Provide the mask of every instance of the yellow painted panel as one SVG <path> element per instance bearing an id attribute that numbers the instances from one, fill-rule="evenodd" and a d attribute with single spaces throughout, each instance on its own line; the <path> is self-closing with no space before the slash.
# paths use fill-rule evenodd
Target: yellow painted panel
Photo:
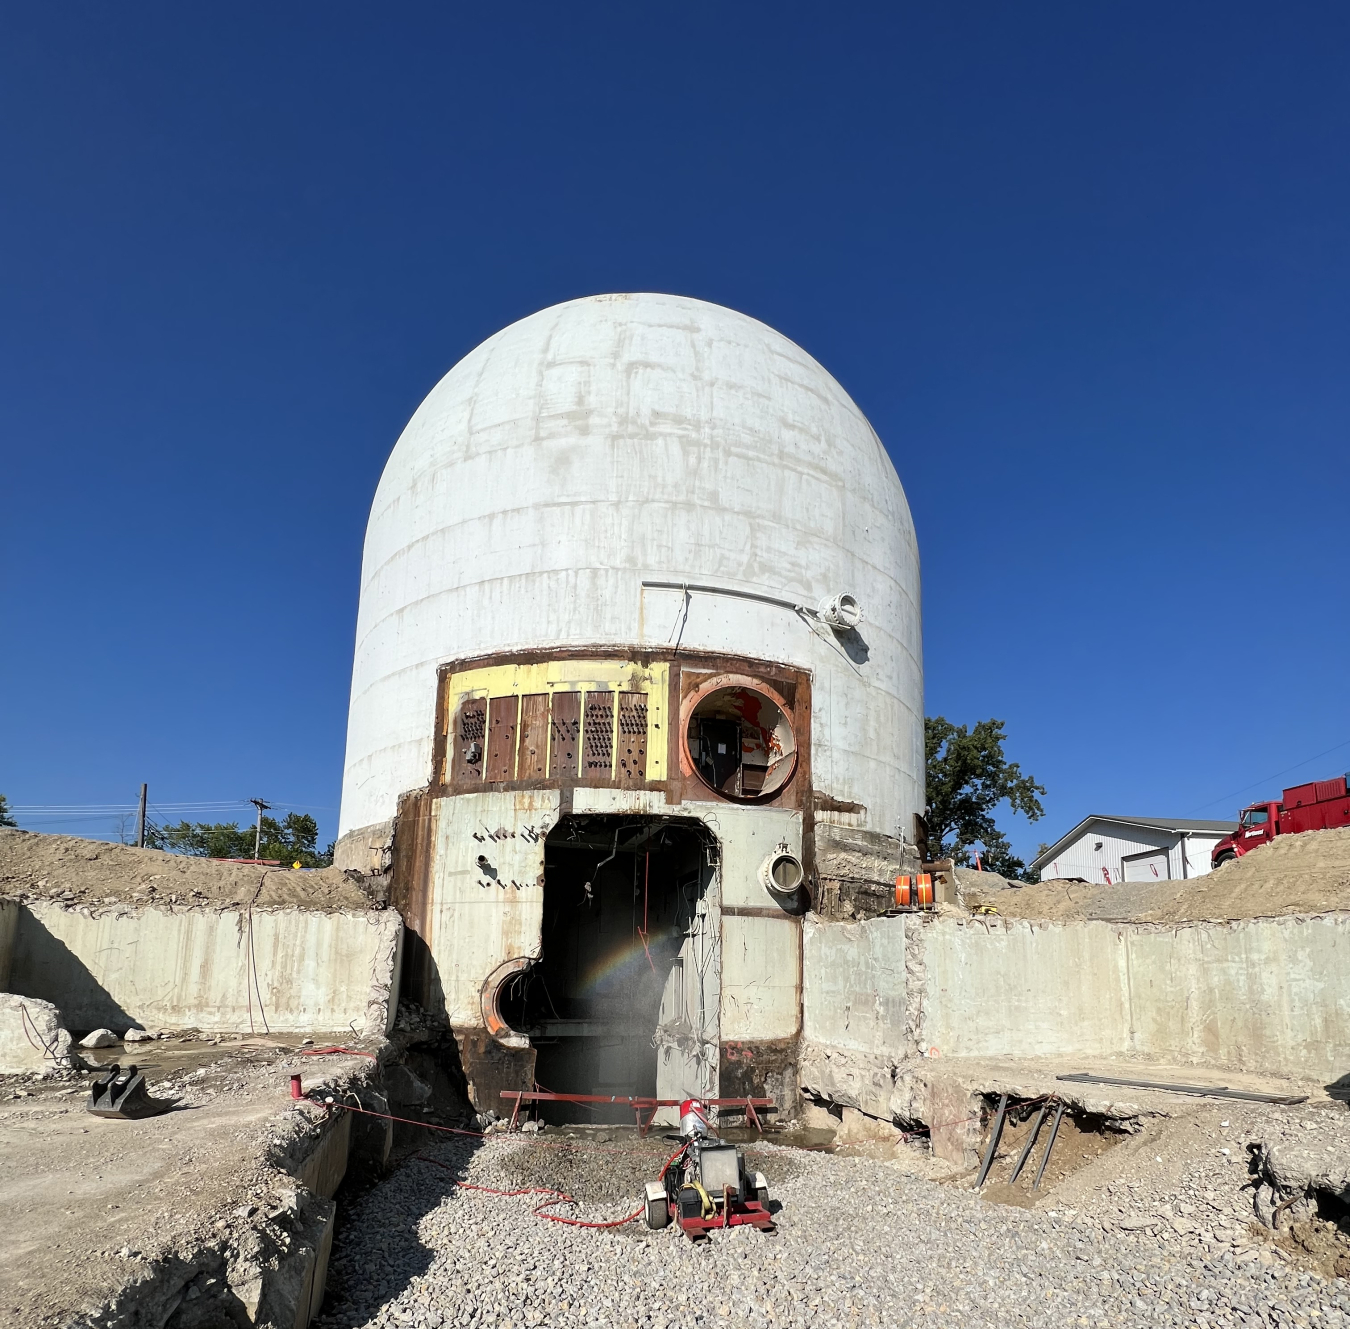
<path id="1" fill-rule="evenodd" d="M 608 690 L 646 693 L 648 710 L 647 777 L 650 782 L 666 780 L 667 712 L 669 668 L 665 661 L 646 666 L 624 661 L 570 659 L 533 664 L 504 665 L 469 669 L 452 674 L 448 682 L 444 723 L 448 727 L 465 697 L 489 697 L 565 691 Z M 618 750 L 618 710 L 615 706 L 613 751 Z"/>

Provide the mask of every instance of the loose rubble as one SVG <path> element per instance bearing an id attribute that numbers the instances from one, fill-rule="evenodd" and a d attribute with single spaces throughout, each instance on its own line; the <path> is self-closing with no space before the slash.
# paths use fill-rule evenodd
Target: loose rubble
<path id="1" fill-rule="evenodd" d="M 554 1134 L 435 1145 L 422 1150 L 356 1203 L 341 1223 L 332 1258 L 324 1329 L 446 1329 L 450 1326 L 729 1325 L 957 1324 L 1265 1326 L 1291 1324 L 1350 1326 L 1350 1283 L 1301 1268 L 1283 1240 L 1256 1225 L 1251 1177 L 1236 1117 L 1228 1116 L 1233 1145 L 1184 1149 L 1170 1140 L 1158 1177 L 1147 1180 L 1142 1142 L 1131 1166 L 1088 1196 L 1089 1170 L 1078 1173 L 1079 1205 L 1057 1196 L 1032 1210 L 982 1200 L 961 1183 L 937 1185 L 887 1161 L 761 1146 L 757 1149 L 779 1210 L 776 1235 L 735 1228 L 697 1246 L 672 1227 L 652 1233 L 639 1222 L 611 1230 L 569 1227 L 532 1215 L 541 1196 L 499 1196 L 459 1187 L 559 1187 L 582 1201 L 553 1212 L 594 1221 L 631 1213 L 660 1146 L 595 1141 L 589 1164 Z M 1345 1122 L 1326 1114 L 1327 1136 L 1344 1144 Z M 1287 1132 L 1321 1138 L 1315 1117 L 1310 1128 L 1291 1121 Z"/>

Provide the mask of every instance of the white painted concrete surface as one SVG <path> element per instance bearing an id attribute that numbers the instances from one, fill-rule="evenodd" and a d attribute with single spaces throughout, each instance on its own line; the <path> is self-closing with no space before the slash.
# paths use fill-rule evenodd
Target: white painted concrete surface
<path id="1" fill-rule="evenodd" d="M 393 450 L 374 498 L 365 544 L 339 834 L 388 822 L 401 793 L 425 785 L 430 777 L 436 669 L 440 662 L 487 652 L 577 644 L 667 644 L 774 660 L 813 671 L 813 783 L 836 798 L 866 805 L 866 828 L 893 834 L 923 803 L 922 669 L 918 557 L 913 526 L 896 470 L 868 422 L 836 381 L 804 351 L 768 327 L 733 311 L 680 296 L 639 294 L 591 297 L 541 311 L 491 337 L 452 369 L 421 404 Z M 816 603 L 840 590 L 858 595 L 867 615 L 852 657 L 829 629 L 811 627 L 791 610 L 745 601 L 640 588 L 644 579 L 703 582 Z"/>
<path id="2" fill-rule="evenodd" d="M 21 906 L 10 979 L 12 991 L 53 1002 L 67 1028 L 83 1030 L 106 1026 L 120 1034 L 132 1026 L 233 1031 L 250 1029 L 250 1001 L 254 1028 L 265 1028 L 258 1001 L 272 1032 L 299 1033 L 341 1030 L 351 1025 L 371 1037 L 388 1033 L 394 1018 L 402 924 L 395 910 L 348 913 L 295 910 L 253 912 L 252 931 L 256 992 L 251 992 L 247 917 L 237 911 L 136 909 L 121 908 L 96 915 L 44 902 Z"/>

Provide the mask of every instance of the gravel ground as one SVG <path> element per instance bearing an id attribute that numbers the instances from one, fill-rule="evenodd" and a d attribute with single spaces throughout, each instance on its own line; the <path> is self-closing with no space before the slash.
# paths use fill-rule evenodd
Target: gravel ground
<path id="1" fill-rule="evenodd" d="M 695 1246 L 674 1227 L 652 1233 L 639 1223 L 607 1231 L 568 1227 L 531 1216 L 532 1201 L 457 1189 L 456 1180 L 504 1189 L 587 1180 L 588 1195 L 621 1195 L 557 1209 L 590 1219 L 618 1217 L 634 1208 L 662 1143 L 600 1145 L 588 1171 L 574 1146 L 551 1136 L 445 1145 L 410 1160 L 355 1204 L 334 1244 L 324 1329 L 522 1325 L 585 1326 L 948 1324 L 1281 1326 L 1350 1326 L 1350 1282 L 1300 1271 L 1240 1227 L 1187 1231 L 1130 1216 L 1134 1206 L 1116 1206 L 1108 1219 L 1072 1210 L 1027 1210 L 984 1202 L 967 1191 L 909 1176 L 892 1163 L 762 1146 L 755 1151 L 781 1209 L 776 1235 L 736 1228 Z"/>

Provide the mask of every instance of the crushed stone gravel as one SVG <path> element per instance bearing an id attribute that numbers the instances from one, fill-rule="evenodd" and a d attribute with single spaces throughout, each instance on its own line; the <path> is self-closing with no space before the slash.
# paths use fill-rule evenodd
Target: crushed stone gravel
<path id="1" fill-rule="evenodd" d="M 1300 1270 L 1240 1228 L 1183 1230 L 1123 1207 L 1108 1221 L 1075 1211 L 1028 1210 L 987 1203 L 965 1189 L 934 1184 L 884 1162 L 763 1145 L 754 1148 L 780 1209 L 774 1235 L 739 1227 L 694 1245 L 673 1226 L 653 1233 L 639 1222 L 608 1231 L 569 1227 L 532 1216 L 535 1198 L 492 1195 L 460 1188 L 459 1181 L 506 1190 L 568 1179 L 575 1193 L 584 1166 L 549 1139 L 500 1138 L 435 1146 L 408 1160 L 356 1202 L 340 1224 L 332 1255 L 323 1329 L 447 1329 L 451 1326 L 633 1326 L 644 1329 L 691 1325 L 823 1326 L 912 1324 L 1090 1326 L 1350 1326 L 1350 1283 Z M 618 1218 L 635 1207 L 658 1151 L 653 1145 L 591 1154 L 595 1175 L 589 1193 L 616 1198 L 558 1207 L 556 1212 L 589 1219 Z"/>

